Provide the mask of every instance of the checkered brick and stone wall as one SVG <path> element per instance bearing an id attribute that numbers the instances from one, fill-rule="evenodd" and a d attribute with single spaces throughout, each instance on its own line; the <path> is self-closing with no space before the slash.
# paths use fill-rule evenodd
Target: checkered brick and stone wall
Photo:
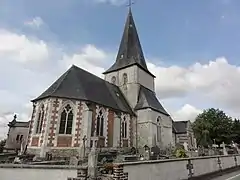
<path id="1" fill-rule="evenodd" d="M 92 103 L 87 103 L 82 101 L 64 99 L 56 98 L 48 98 L 34 103 L 32 117 L 30 122 L 30 126 L 28 140 L 28 151 L 37 154 L 41 155 L 43 158 L 47 152 L 51 152 L 53 156 L 72 156 L 79 155 L 79 149 L 83 144 L 83 137 L 86 136 L 86 148 L 89 149 L 91 144 L 90 140 L 96 130 L 96 120 L 101 109 L 104 114 L 104 134 L 103 132 L 104 140 L 104 147 L 112 147 L 116 146 L 116 142 L 121 142 L 118 136 L 120 128 L 120 123 L 119 123 L 120 119 L 118 119 L 114 110 Z M 72 134 L 59 134 L 60 118 L 62 112 L 64 108 L 68 104 L 72 107 L 74 116 L 73 121 L 72 130 Z M 39 110 L 42 105 L 44 105 L 44 116 L 42 128 L 39 134 L 36 134 L 36 129 Z M 128 141 L 129 147 L 132 143 L 132 135 L 131 118 L 128 114 L 120 113 L 127 117 L 128 125 Z M 122 144 L 118 144 L 117 147 L 118 147 Z M 118 126 L 115 124 L 119 124 Z"/>

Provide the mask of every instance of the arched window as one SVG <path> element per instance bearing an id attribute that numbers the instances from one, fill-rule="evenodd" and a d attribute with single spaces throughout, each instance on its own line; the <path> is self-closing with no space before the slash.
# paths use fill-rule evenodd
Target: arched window
<path id="1" fill-rule="evenodd" d="M 104 126 L 104 115 L 103 110 L 100 110 L 97 117 L 96 131 L 96 135 L 99 136 L 103 136 Z"/>
<path id="2" fill-rule="evenodd" d="M 124 73 L 123 76 L 123 84 L 126 85 L 128 81 L 128 78 L 126 73 Z"/>
<path id="3" fill-rule="evenodd" d="M 127 123 L 125 115 L 122 120 L 121 126 L 121 130 L 122 138 L 127 138 Z"/>
<path id="4" fill-rule="evenodd" d="M 16 137 L 16 141 L 20 141 L 19 140 L 20 135 L 17 135 Z"/>
<path id="5" fill-rule="evenodd" d="M 112 84 L 116 84 L 116 77 L 114 75 L 111 80 Z"/>
<path id="6" fill-rule="evenodd" d="M 60 134 L 71 134 L 72 132 L 73 116 L 73 110 L 69 104 L 65 106 L 61 114 L 60 122 L 59 133 Z"/>
<path id="7" fill-rule="evenodd" d="M 23 140 L 23 135 L 21 135 L 20 138 L 20 142 L 24 141 Z"/>
<path id="8" fill-rule="evenodd" d="M 161 142 L 161 118 L 160 115 L 157 119 L 157 142 Z"/>
<path id="9" fill-rule="evenodd" d="M 40 108 L 38 115 L 37 123 L 36 130 L 36 134 L 42 133 L 41 132 L 43 123 L 44 115 L 44 106 L 43 104 Z"/>

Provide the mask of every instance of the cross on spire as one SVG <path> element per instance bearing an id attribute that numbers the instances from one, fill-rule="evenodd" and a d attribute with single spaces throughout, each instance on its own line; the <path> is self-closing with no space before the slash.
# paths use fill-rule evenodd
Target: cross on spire
<path id="1" fill-rule="evenodd" d="M 127 8 L 128 6 L 131 10 L 132 5 L 134 4 L 133 0 L 128 0 Z"/>

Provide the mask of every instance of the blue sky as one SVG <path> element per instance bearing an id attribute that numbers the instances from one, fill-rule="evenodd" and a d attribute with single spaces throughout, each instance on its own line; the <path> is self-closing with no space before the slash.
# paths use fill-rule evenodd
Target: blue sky
<path id="1" fill-rule="evenodd" d="M 238 110 L 240 106 L 240 97 L 238 92 L 240 87 L 240 72 L 239 63 L 240 55 L 239 51 L 240 45 L 240 0 L 204 0 L 198 1 L 186 0 L 182 1 L 174 0 L 135 0 L 133 7 L 133 14 L 148 65 L 149 69 L 157 76 L 155 83 L 157 95 L 168 111 L 178 120 L 192 119 L 203 109 L 211 107 L 221 108 L 231 115 L 239 117 Z M 45 89 L 73 63 L 101 77 L 101 73 L 113 63 L 122 34 L 128 10 L 125 0 L 53 0 L 49 1 L 23 0 L 19 1 L 7 0 L 0 0 L 0 62 L 1 66 L 0 77 L 0 107 L 0 126 L 5 127 L 14 112 L 18 113 L 22 120 L 27 120 L 31 111 L 31 105 L 29 101 L 40 94 Z"/>
<path id="2" fill-rule="evenodd" d="M 192 61 L 203 61 L 207 59 L 213 59 L 219 56 L 226 56 L 230 62 L 236 63 L 239 57 L 238 53 L 240 37 L 239 33 L 240 25 L 239 17 L 240 13 L 238 9 L 240 2 L 232 0 L 209 0 L 195 1 L 187 0 L 183 1 L 169 0 L 151 0 L 151 2 L 141 0 L 137 0 L 133 8 L 135 18 L 146 56 L 161 57 L 166 64 L 191 64 Z M 4 9 L 1 13 L 1 25 L 7 27 L 20 30 L 24 32 L 33 33 L 24 28 L 22 22 L 37 16 L 41 17 L 48 26 L 45 30 L 51 32 L 38 32 L 38 36 L 44 39 L 58 42 L 71 46 L 89 43 L 97 45 L 107 49 L 116 50 L 119 42 L 127 10 L 125 4 L 118 6 L 113 6 L 108 3 L 94 3 L 94 0 L 62 0 L 60 4 L 55 1 L 41 1 L 25 0 L 16 2 L 12 1 L 2 1 Z"/>

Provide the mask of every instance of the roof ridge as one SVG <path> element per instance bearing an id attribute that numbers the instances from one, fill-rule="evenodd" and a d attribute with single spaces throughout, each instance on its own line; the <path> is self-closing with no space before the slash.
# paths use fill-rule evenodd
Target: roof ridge
<path id="1" fill-rule="evenodd" d="M 71 70 L 75 67 L 77 66 L 73 65 L 62 75 L 64 76 L 59 83 L 60 84 L 57 84 L 56 88 L 52 91 L 51 95 L 55 93 L 56 91 L 60 86 L 67 76 Z"/>
<path id="2" fill-rule="evenodd" d="M 104 79 L 86 70 L 75 65 L 73 65 L 74 67 L 81 70 L 86 72 L 87 73 L 100 79 L 104 81 L 106 81 Z M 110 82 L 110 84 L 111 84 L 111 83 Z"/>

